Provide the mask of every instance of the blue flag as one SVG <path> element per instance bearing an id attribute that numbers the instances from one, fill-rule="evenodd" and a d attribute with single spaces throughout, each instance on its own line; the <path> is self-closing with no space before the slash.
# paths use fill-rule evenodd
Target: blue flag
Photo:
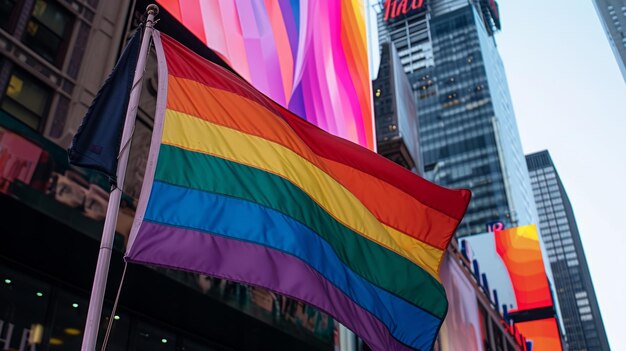
<path id="1" fill-rule="evenodd" d="M 98 170 L 108 175 L 113 185 L 117 183 L 117 161 L 120 148 L 122 133 L 141 44 L 141 26 L 135 33 L 125 48 L 119 60 L 111 73 L 95 97 L 85 115 L 80 126 L 71 143 L 68 153 L 70 164 Z"/>

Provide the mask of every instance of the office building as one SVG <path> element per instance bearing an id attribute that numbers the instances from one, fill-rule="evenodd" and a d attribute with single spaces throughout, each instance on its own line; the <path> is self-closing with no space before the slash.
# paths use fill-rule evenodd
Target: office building
<path id="1" fill-rule="evenodd" d="M 492 0 L 442 0 L 419 2 L 382 1 L 378 3 L 379 36 L 381 41 L 390 40 L 396 47 L 415 94 L 419 119 L 419 139 L 426 177 L 439 184 L 455 188 L 470 188 L 473 194 L 468 211 L 456 235 L 463 236 L 484 232 L 489 224 L 500 221 L 507 228 L 536 222 L 536 213 L 529 181 L 503 65 L 497 50 L 494 34 L 501 27 L 497 3 Z"/>
<path id="2" fill-rule="evenodd" d="M 593 1 L 601 23 L 609 41 L 611 47 L 614 53 L 615 57 L 624 79 L 626 82 L 626 0 L 595 0 Z"/>
<path id="3" fill-rule="evenodd" d="M 560 313 L 567 345 L 570 351 L 582 350 L 593 351 L 609 350 L 609 346 L 593 285 L 571 203 L 548 151 L 542 151 L 525 156 L 531 179 L 535 199 L 539 216 L 539 225 L 554 279 L 554 291 L 558 300 Z"/>
<path id="4" fill-rule="evenodd" d="M 129 14 L 127 1 L 111 4 L 96 0 L 61 2 L 50 0 L 32 0 L 22 1 L 8 0 L 0 4 L 0 81 L 1 95 L 0 110 L 16 119 L 35 132 L 60 145 L 68 144 L 90 102 L 115 61 L 124 41 L 123 34 Z"/>
<path id="5" fill-rule="evenodd" d="M 423 175 L 423 167 L 419 148 L 417 110 L 410 83 L 405 73 L 396 49 L 392 43 L 384 41 L 381 45 L 380 65 L 377 78 L 373 83 L 375 120 L 376 126 L 377 149 L 378 153 L 406 168 L 412 170 L 418 174 Z"/>
<path id="6" fill-rule="evenodd" d="M 0 350 L 80 350 L 108 196 L 109 183 L 102 174 L 69 166 L 65 151 L 91 101 L 116 61 L 126 40 L 139 23 L 147 4 L 137 1 L 71 0 L 0 0 L 0 207 L 2 211 L 0 218 Z M 254 287 L 241 285 L 192 273 L 129 265 L 108 348 L 112 350 L 328 350 L 332 349 L 334 322 L 327 315 L 300 303 Z M 153 57 L 147 70 L 118 221 L 102 323 L 108 319 L 124 265 L 122 255 L 132 221 L 142 178 L 155 103 L 156 82 Z M 184 28 L 170 31 L 179 38 Z M 170 15 L 166 22 L 176 25 Z M 167 17 L 163 10 L 159 18 Z"/>

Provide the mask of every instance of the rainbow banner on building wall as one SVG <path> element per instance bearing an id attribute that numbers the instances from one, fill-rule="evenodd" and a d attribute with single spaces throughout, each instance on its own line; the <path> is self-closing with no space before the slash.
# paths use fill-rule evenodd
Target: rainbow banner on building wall
<path id="1" fill-rule="evenodd" d="M 301 117 L 331 133 L 371 149 L 375 148 L 373 121 L 371 85 L 368 65 L 364 2 L 357 0 L 327 1 L 317 0 L 300 1 L 280 0 L 264 1 L 242 0 L 158 0 L 159 4 L 209 47 L 224 59 L 235 71 L 263 93 Z"/>

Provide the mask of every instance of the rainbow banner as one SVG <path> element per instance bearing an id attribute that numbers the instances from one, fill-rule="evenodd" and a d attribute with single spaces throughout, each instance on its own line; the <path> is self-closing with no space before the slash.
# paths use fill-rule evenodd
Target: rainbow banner
<path id="1" fill-rule="evenodd" d="M 530 313 L 541 310 L 549 310 L 551 315 L 541 315 L 535 319 L 515 322 L 515 326 L 527 339 L 533 341 L 533 350 L 562 350 L 562 346 L 558 323 L 554 315 L 554 307 L 551 290 L 544 266 L 536 225 L 532 224 L 524 226 L 516 227 L 496 232 L 495 237 L 496 250 L 506 267 L 515 294 L 516 308 L 509 310 L 509 313 L 523 312 Z"/>
<path id="2" fill-rule="evenodd" d="M 254 0 L 158 0 L 159 4 L 199 39 L 224 59 L 236 72 L 264 94 L 301 117 L 327 131 L 374 150 L 376 142 L 374 137 L 371 82 L 369 75 L 365 15 L 366 2 L 359 0 L 344 0 L 338 1 L 316 0 L 299 1 L 285 0 L 260 1 Z"/>
<path id="3" fill-rule="evenodd" d="M 220 67 L 201 58 L 170 38 L 155 31 L 154 39 L 159 63 L 159 90 L 153 139 L 140 201 L 127 254 L 128 261 L 188 270 L 266 288 L 308 303 L 330 314 L 360 336 L 375 350 L 430 350 L 446 312 L 447 301 L 438 273 L 443 254 L 466 209 L 470 196 L 468 190 L 450 190 L 434 185 L 367 149 L 332 135 L 300 118 L 254 89 L 251 85 Z"/>

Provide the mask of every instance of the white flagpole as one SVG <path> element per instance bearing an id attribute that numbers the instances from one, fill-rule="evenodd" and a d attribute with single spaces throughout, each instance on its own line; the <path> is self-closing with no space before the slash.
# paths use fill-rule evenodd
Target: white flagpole
<path id="1" fill-rule="evenodd" d="M 127 111 L 123 130 L 120 154 L 118 159 L 117 178 L 118 187 L 113 187 L 110 194 L 97 263 L 91 294 L 81 351 L 95 351 L 101 315 L 107 280 L 112 248 L 122 191 L 119 187 L 123 187 L 130 149 L 129 145 L 135 123 L 140 94 L 142 89 L 142 80 L 154 24 L 154 19 L 159 11 L 158 5 L 152 4 L 145 9 L 148 15 L 139 54 Z"/>
<path id="2" fill-rule="evenodd" d="M 356 344 L 355 335 L 352 331 L 347 328 L 342 324 L 339 325 L 340 347 L 340 351 L 356 351 Z"/>

